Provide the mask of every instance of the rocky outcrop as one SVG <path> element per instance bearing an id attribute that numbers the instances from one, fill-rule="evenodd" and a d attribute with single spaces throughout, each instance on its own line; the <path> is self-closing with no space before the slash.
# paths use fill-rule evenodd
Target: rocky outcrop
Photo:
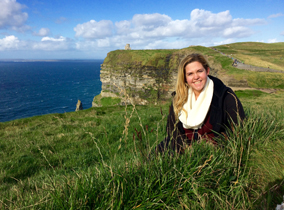
<path id="1" fill-rule="evenodd" d="M 142 104 L 144 105 L 151 101 L 157 101 L 163 99 L 168 98 L 171 91 L 173 91 L 174 82 L 175 78 L 175 74 L 169 72 L 169 69 L 163 68 L 157 69 L 153 67 L 149 66 L 145 66 L 127 67 L 120 66 L 114 67 L 106 64 L 106 65 L 103 64 L 101 68 L 101 76 L 102 88 L 101 97 L 119 97 L 123 96 L 127 103 L 132 102 L 136 104 Z"/>
<path id="2" fill-rule="evenodd" d="M 96 103 L 97 102 L 92 101 L 92 107 L 100 107 L 102 106 Z"/>
<path id="3" fill-rule="evenodd" d="M 79 99 L 76 106 L 76 110 L 75 111 L 83 110 L 83 106 L 81 101 Z"/>
<path id="4" fill-rule="evenodd" d="M 192 47 L 179 50 L 120 50 L 109 52 L 101 67 L 100 77 L 102 84 L 102 90 L 99 97 L 101 98 L 106 97 L 118 97 L 122 99 L 120 104 L 127 104 L 131 103 L 144 105 L 150 103 L 156 103 L 166 101 L 171 97 L 171 93 L 174 91 L 176 83 L 178 66 L 181 59 L 188 54 L 199 51 L 195 49 L 203 48 L 199 46 L 194 48 Z M 215 61 L 212 57 L 208 56 L 206 57 L 210 64 L 211 68 L 210 74 L 219 77 L 219 70 L 222 69 L 221 64 Z M 93 102 L 93 106 L 97 106 L 97 104 Z"/>

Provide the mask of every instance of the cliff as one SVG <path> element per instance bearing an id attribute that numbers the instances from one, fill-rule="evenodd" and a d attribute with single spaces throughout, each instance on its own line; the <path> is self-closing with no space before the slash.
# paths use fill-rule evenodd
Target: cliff
<path id="1" fill-rule="evenodd" d="M 130 103 L 130 102 L 143 105 L 150 103 L 156 103 L 166 101 L 171 97 L 171 94 L 174 90 L 176 81 L 178 65 L 181 59 L 186 55 L 195 52 L 199 52 L 203 53 L 207 51 L 214 51 L 209 48 L 197 46 L 176 50 L 118 50 L 109 52 L 102 65 L 101 66 L 101 71 L 100 76 L 102 84 L 102 90 L 99 96 L 94 97 L 93 106 L 98 106 L 101 99 L 107 97 L 120 98 L 121 100 L 120 104 Z M 219 77 L 219 72 L 222 68 L 221 64 L 209 53 L 206 57 L 211 67 L 210 74 Z"/>

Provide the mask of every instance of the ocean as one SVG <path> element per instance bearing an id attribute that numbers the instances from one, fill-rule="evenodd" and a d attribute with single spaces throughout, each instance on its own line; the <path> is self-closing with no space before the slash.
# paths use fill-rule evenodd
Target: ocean
<path id="1" fill-rule="evenodd" d="M 26 61 L 22 62 L 0 61 L 0 122 L 2 122 L 39 115 L 54 113 L 62 113 L 75 111 L 77 102 L 80 99 L 84 109 L 91 108 L 93 98 L 100 93 L 101 89 L 100 74 L 100 66 L 103 62 L 103 60 L 63 60 L 61 61 L 40 61 L 32 62 Z"/>

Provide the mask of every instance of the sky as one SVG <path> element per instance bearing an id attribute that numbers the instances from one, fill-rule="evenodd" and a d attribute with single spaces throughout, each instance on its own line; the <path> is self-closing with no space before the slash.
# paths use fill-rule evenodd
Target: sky
<path id="1" fill-rule="evenodd" d="M 238 42 L 262 42 L 267 43 L 284 42 L 284 0 L 240 0 L 236 1 L 220 0 L 201 0 L 197 1 L 189 0 L 69 0 L 0 0 L 0 59 L 104 59 L 111 50 L 124 49 L 126 44 L 130 44 L 131 49 L 179 49 L 188 47 L 192 45 L 213 46 Z"/>

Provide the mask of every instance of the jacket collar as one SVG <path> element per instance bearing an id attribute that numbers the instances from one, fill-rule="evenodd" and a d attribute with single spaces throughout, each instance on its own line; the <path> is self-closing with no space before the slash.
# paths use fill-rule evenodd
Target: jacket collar
<path id="1" fill-rule="evenodd" d="M 227 88 L 221 80 L 217 78 L 210 75 L 208 75 L 211 80 L 213 81 L 214 85 L 214 95 L 218 98 L 222 98 L 225 93 L 227 89 Z"/>

